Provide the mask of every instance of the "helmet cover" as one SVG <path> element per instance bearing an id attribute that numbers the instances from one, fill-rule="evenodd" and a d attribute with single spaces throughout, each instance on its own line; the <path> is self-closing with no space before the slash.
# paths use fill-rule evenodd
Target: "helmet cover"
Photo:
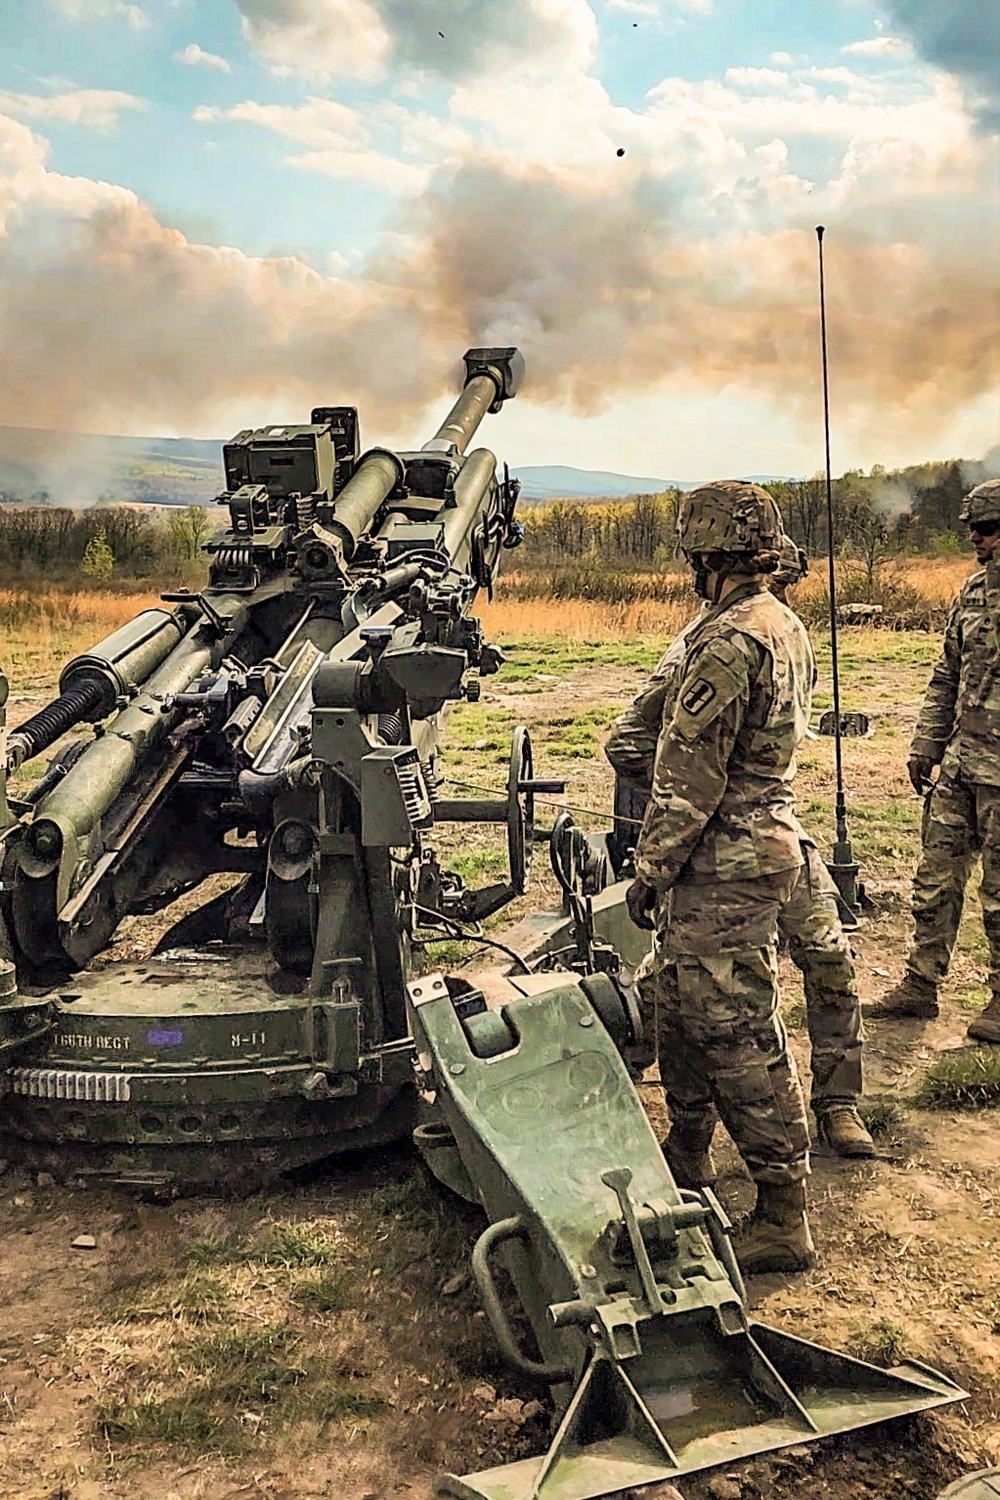
<path id="1" fill-rule="evenodd" d="M 686 554 L 716 551 L 749 554 L 778 550 L 784 530 L 780 511 L 772 496 L 760 486 L 745 481 L 721 480 L 701 486 L 683 495 L 679 504 L 677 530 L 680 548 Z"/>

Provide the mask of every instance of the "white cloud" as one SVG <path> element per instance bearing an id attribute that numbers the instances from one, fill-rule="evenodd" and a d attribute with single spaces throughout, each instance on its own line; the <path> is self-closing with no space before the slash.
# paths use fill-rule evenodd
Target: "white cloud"
<path id="1" fill-rule="evenodd" d="M 778 67 L 791 67 L 794 62 L 793 56 L 786 51 L 776 51 L 771 53 L 769 59 L 771 63 Z"/>
<path id="2" fill-rule="evenodd" d="M 786 72 L 760 67 L 745 66 L 728 68 L 725 75 L 726 81 L 738 88 L 767 89 L 784 89 L 790 85 L 790 79 Z"/>
<path id="3" fill-rule="evenodd" d="M 71 124 L 100 131 L 112 130 L 118 127 L 123 112 L 145 110 L 146 101 L 134 95 L 114 90 L 89 90 L 72 90 L 40 96 L 0 91 L 0 110 L 15 116 Z"/>
<path id="4" fill-rule="evenodd" d="M 261 127 L 309 149 L 285 158 L 288 165 L 345 180 L 353 180 L 382 192 L 405 195 L 418 193 L 427 185 L 430 169 L 403 161 L 386 152 L 373 149 L 371 126 L 359 111 L 330 99 L 314 97 L 297 106 L 269 105 L 247 100 L 228 109 L 199 106 L 192 117 L 201 124 L 228 121 Z M 409 122 L 406 111 L 398 111 Z"/>
<path id="5" fill-rule="evenodd" d="M 889 35 L 882 34 L 845 45 L 841 50 L 844 54 L 880 58 L 910 58 L 913 54 L 912 46 L 905 39 Z"/>
<path id="6" fill-rule="evenodd" d="M 326 83 L 338 77 L 351 77 L 370 82 L 382 74 L 388 58 L 390 38 L 369 0 L 237 0 L 241 15 L 242 30 L 247 41 L 278 75 L 295 75 L 313 83 Z"/>
<path id="7" fill-rule="evenodd" d="M 649 20 L 660 20 L 668 13 L 678 12 L 702 16 L 711 14 L 714 8 L 714 0 L 604 0 L 608 10 L 617 10 Z"/>
<path id="8" fill-rule="evenodd" d="M 661 10 L 657 0 L 606 0 L 607 10 L 616 10 L 648 20 L 657 20 L 661 14 Z"/>
<path id="9" fill-rule="evenodd" d="M 140 31 L 148 28 L 151 24 L 149 16 L 140 6 L 121 0 L 51 0 L 58 10 L 71 19 L 80 21 L 117 19 L 124 21 L 131 30 Z"/>
<path id="10" fill-rule="evenodd" d="M 185 65 L 193 67 L 202 67 L 230 74 L 232 70 L 229 63 L 223 56 L 204 50 L 198 43 L 190 43 L 175 54 L 175 59 Z"/>

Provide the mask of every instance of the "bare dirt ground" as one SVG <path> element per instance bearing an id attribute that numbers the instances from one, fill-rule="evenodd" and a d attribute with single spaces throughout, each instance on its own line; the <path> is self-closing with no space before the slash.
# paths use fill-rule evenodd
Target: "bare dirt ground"
<path id="1" fill-rule="evenodd" d="M 480 1220 L 429 1186 L 412 1156 L 401 1149 L 242 1201 L 201 1198 L 154 1206 L 109 1193 L 72 1191 L 11 1166 L 0 1178 L 0 1261 L 4 1309 L 0 1332 L 0 1494 L 32 1500 L 232 1500 L 236 1497 L 427 1500 L 442 1469 L 463 1472 L 541 1449 L 550 1413 L 497 1360 L 464 1270 Z M 911 1103 L 922 1075 L 940 1051 L 961 1046 L 971 1011 L 984 1002 L 981 936 L 972 902 L 939 1022 L 871 1025 L 867 1085 L 882 1129 L 879 1160 L 855 1166 L 815 1153 L 811 1211 L 821 1263 L 805 1277 L 756 1279 L 750 1291 L 757 1318 L 884 1364 L 910 1356 L 938 1366 L 973 1394 L 963 1407 L 739 1466 L 731 1475 L 743 1500 L 909 1496 L 931 1500 L 959 1473 L 1000 1458 L 1000 1189 L 997 1112 L 923 1111 Z M 915 849 L 919 809 L 904 778 L 905 748 L 936 642 L 926 637 L 850 632 L 845 645 L 845 705 L 874 712 L 876 736 L 846 747 L 854 836 L 879 908 L 863 925 L 856 942 L 862 993 L 871 999 L 898 976 L 906 953 L 906 883 Z M 456 713 L 447 769 L 458 780 L 499 787 L 512 723 L 530 724 L 541 774 L 567 774 L 567 801 L 600 810 L 609 806 L 610 779 L 597 748 L 613 713 L 635 690 L 657 652 L 654 642 L 521 646 L 483 704 Z M 828 843 L 832 800 L 830 742 L 817 740 L 802 759 L 801 802 L 809 828 Z M 493 832 L 467 829 L 456 859 L 472 879 L 491 878 L 503 858 Z M 803 1071 L 809 1062 L 797 975 L 784 964 L 784 1006 Z M 753 1191 L 727 1144 L 720 1192 L 733 1212 L 747 1207 Z M 123 928 L 119 953 L 142 953 L 156 934 L 138 920 Z M 712 1480 L 705 1475 L 679 1484 L 684 1500 L 712 1497 Z M 648 1080 L 642 1098 L 658 1114 L 658 1089 Z M 94 1237 L 94 1248 L 72 1248 L 80 1234 Z"/>

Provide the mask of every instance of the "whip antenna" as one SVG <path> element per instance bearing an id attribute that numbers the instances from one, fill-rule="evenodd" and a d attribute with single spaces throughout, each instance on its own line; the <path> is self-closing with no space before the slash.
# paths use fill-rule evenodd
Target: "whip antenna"
<path id="1" fill-rule="evenodd" d="M 836 837 L 830 869 L 843 905 L 854 923 L 859 905 L 858 865 L 854 860 L 849 835 L 843 773 L 842 743 L 843 733 L 840 694 L 836 576 L 835 565 L 835 526 L 831 464 L 829 378 L 823 242 L 826 227 L 816 226 L 818 251 L 820 319 L 824 428 L 826 503 L 828 536 L 829 619 L 831 640 L 836 789 L 835 815 Z"/>

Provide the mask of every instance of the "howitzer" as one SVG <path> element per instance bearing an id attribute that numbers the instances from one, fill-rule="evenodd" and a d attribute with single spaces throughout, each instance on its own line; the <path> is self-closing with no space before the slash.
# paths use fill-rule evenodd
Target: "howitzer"
<path id="1" fill-rule="evenodd" d="M 242 431 L 224 449 L 228 527 L 208 543 L 209 583 L 200 593 L 176 591 L 64 667 L 56 699 L 8 734 L 0 790 L 2 959 L 16 964 L 21 989 L 0 985 L 0 1048 L 6 1056 L 4 1130 L 14 1152 L 55 1172 L 173 1190 L 262 1179 L 300 1163 L 408 1130 L 414 1102 L 405 1000 L 413 934 L 431 923 L 475 923 L 523 891 L 531 852 L 534 780 L 527 734 L 515 735 L 507 799 L 471 804 L 439 796 L 438 741 L 450 704 L 473 696 L 502 660 L 471 612 L 478 590 L 491 588 L 503 550 L 519 542 L 516 481 L 497 479 L 493 453 L 467 450 L 481 419 L 517 394 L 524 363 L 516 348 L 468 351 L 463 390 L 436 435 L 417 452 L 360 451 L 356 410 L 317 407 L 309 424 Z M 477 891 L 441 868 L 428 834 L 449 819 L 507 822 L 511 878 Z M 86 972 L 127 915 L 156 912 L 216 875 L 230 886 L 173 924 L 150 963 Z M 5 778 L 61 740 L 48 770 L 20 799 L 6 796 Z"/>

